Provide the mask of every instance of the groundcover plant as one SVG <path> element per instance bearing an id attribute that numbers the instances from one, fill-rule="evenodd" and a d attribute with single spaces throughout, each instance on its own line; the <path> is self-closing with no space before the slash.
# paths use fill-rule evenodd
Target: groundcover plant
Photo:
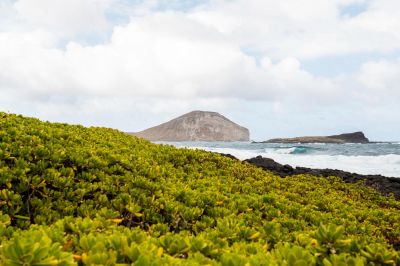
<path id="1" fill-rule="evenodd" d="M 301 175 L 282 178 L 248 164 L 216 154 L 199 150 L 179 149 L 166 145 L 157 145 L 112 129 L 77 126 L 48 122 L 0 112 L 0 265 L 233 265 L 399 265 L 400 227 L 400 202 L 391 197 L 385 197 L 361 184 L 346 184 L 336 177 L 324 178 L 307 175 Z"/>

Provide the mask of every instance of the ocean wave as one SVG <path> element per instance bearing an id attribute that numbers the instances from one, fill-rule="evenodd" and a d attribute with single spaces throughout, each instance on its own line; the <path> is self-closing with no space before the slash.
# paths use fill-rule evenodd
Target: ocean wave
<path id="1" fill-rule="evenodd" d="M 301 156 L 289 153 L 295 151 L 294 147 L 290 147 L 285 151 L 278 152 L 279 149 L 267 149 L 263 152 L 255 150 L 242 150 L 231 148 L 221 148 L 195 147 L 202 149 L 215 152 L 231 154 L 241 160 L 248 159 L 260 155 L 267 158 L 270 158 L 282 164 L 287 164 L 294 166 L 325 169 L 325 168 L 342 170 L 362 174 L 379 174 L 391 177 L 400 177 L 400 155 L 395 154 L 381 155 L 376 156 L 360 155 L 357 156 L 339 155 L 305 154 Z"/>
<path id="2" fill-rule="evenodd" d="M 295 147 L 281 148 L 275 149 L 275 152 L 279 154 L 305 154 L 312 150 L 312 148 L 307 147 L 303 147 L 301 146 L 299 147 Z M 268 148 L 264 150 L 267 152 L 271 149 L 268 149 Z"/>
<path id="3" fill-rule="evenodd" d="M 276 148 L 272 147 L 266 148 L 263 150 L 268 153 L 272 151 L 273 151 L 279 154 L 294 154 L 292 155 L 299 154 L 297 155 L 312 153 L 320 149 L 318 148 L 306 146 L 296 146 L 292 147 L 280 147 Z"/>

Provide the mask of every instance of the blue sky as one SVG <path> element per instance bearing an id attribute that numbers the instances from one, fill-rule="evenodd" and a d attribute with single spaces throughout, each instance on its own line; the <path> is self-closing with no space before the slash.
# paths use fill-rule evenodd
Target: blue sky
<path id="1" fill-rule="evenodd" d="M 340 8 L 340 12 L 341 16 L 348 16 L 353 17 L 359 15 L 364 12 L 368 10 L 368 1 L 360 1 L 356 2 L 357 1 L 353 2 L 349 2 L 351 3 Z"/>
<path id="2" fill-rule="evenodd" d="M 331 134 L 363 130 L 372 140 L 400 140 L 400 89 L 400 18 L 398 14 L 400 2 L 393 0 L 297 0 L 282 1 L 262 0 L 211 0 L 205 1 L 125 0 L 0 0 L 0 106 L 2 110 L 57 121 L 112 127 L 127 131 L 138 131 L 163 122 L 195 109 L 215 111 L 250 129 L 252 140 L 262 140 L 274 137 Z"/>

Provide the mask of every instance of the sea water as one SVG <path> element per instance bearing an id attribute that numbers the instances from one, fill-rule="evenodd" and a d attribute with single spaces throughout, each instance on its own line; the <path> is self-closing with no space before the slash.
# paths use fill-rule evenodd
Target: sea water
<path id="1" fill-rule="evenodd" d="M 157 142 L 163 144 L 169 144 L 178 147 L 183 147 L 230 154 L 241 160 L 248 159 L 260 155 L 274 160 L 279 163 L 312 168 L 324 168 L 337 169 L 362 174 L 378 174 L 390 177 L 400 177 L 400 142 L 384 143 L 356 144 L 326 144 L 322 143 L 310 144 L 286 144 L 264 143 L 236 142 Z"/>

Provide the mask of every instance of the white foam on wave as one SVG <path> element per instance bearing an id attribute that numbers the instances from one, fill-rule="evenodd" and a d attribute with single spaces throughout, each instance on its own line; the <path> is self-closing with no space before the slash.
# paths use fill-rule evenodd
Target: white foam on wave
<path id="1" fill-rule="evenodd" d="M 255 150 L 244 150 L 229 148 L 193 147 L 209 151 L 232 154 L 232 155 L 241 160 L 252 158 L 260 155 L 264 157 L 270 158 L 281 164 L 288 164 L 292 166 L 297 166 L 313 168 L 322 168 L 337 169 L 360 174 L 380 174 L 384 176 L 395 177 L 400 177 L 400 155 L 391 154 L 387 155 L 371 156 L 357 156 L 335 155 L 301 155 L 301 156 L 290 154 L 289 149 L 280 149 L 282 150 L 287 150 L 279 152 L 279 150 L 267 149 L 264 152 Z"/>
<path id="2" fill-rule="evenodd" d="M 296 147 L 292 147 L 290 148 L 286 148 L 276 149 L 275 152 L 279 154 L 290 154 L 295 152 L 296 151 Z M 268 152 L 266 153 L 270 152 L 268 151 L 272 149 L 268 148 L 264 150 L 266 151 L 264 152 Z"/>

